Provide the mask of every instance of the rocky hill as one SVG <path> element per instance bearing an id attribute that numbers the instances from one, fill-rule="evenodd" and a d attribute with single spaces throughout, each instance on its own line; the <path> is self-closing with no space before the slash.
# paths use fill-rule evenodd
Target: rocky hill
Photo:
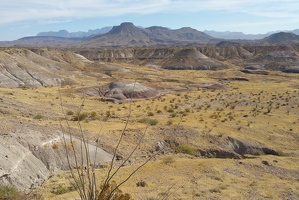
<path id="1" fill-rule="evenodd" d="M 68 51 L 55 50 L 39 49 L 35 48 L 29 49 L 11 48 L 13 49 L 0 49 L 0 87 L 11 87 L 32 86 L 36 87 L 43 86 L 54 86 L 66 84 L 73 82 L 68 76 L 69 71 L 77 71 L 80 64 L 80 59 L 77 55 L 72 52 Z M 78 64 L 74 64 L 75 61 Z"/>
<path id="2" fill-rule="evenodd" d="M 269 36 L 265 38 L 260 41 L 262 43 L 264 43 L 272 45 L 277 45 L 294 44 L 299 44 L 299 35 L 297 35 L 293 33 L 279 32 L 281 33 L 276 33 Z"/>
<path id="3" fill-rule="evenodd" d="M 69 169 L 69 165 L 65 153 L 65 149 L 60 147 L 63 145 L 64 139 L 63 133 L 58 128 L 40 126 L 28 123 L 5 120 L 0 120 L 2 124 L 15 127 L 12 130 L 7 132 L 0 130 L 0 157 L 1 161 L 0 168 L 0 185 L 7 184 L 12 184 L 21 190 L 27 193 L 38 187 L 54 173 L 64 170 Z M 112 155 L 93 145 L 89 144 L 89 150 L 93 153 L 90 155 L 96 155 L 97 159 L 96 164 L 109 161 L 112 159 Z M 69 145 L 72 140 L 75 145 L 75 150 L 79 153 L 80 141 L 74 137 L 70 140 L 69 136 L 64 136 Z M 70 155 L 71 163 L 71 167 L 75 166 L 75 159 Z"/>
<path id="4" fill-rule="evenodd" d="M 227 62 L 244 67 L 253 66 L 260 66 L 265 69 L 274 70 L 282 70 L 296 68 L 299 66 L 299 50 L 298 46 L 240 46 L 242 45 L 234 46 L 227 46 L 194 47 L 180 47 L 146 48 L 125 48 L 111 49 L 89 50 L 81 50 L 77 52 L 83 55 L 89 59 L 89 60 L 111 62 L 123 62 L 142 65 L 156 66 L 171 69 L 212 69 L 214 70 L 227 68 Z"/>
<path id="5" fill-rule="evenodd" d="M 179 70 L 187 70 L 185 69 L 194 70 L 212 70 L 221 69 L 225 68 L 225 65 L 218 61 L 208 57 L 202 54 L 198 49 L 194 48 L 186 48 L 177 51 L 173 54 L 165 58 L 161 63 L 162 68 L 168 69 Z"/>
<path id="6" fill-rule="evenodd" d="M 119 26 L 114 26 L 111 31 L 103 35 L 98 36 L 91 39 L 80 44 L 82 46 L 86 46 L 94 48 L 99 47 L 106 47 L 110 46 L 115 47 L 133 47 L 150 46 L 159 45 L 157 46 L 166 45 L 172 45 L 181 44 L 185 45 L 193 42 L 202 43 L 206 43 L 211 42 L 214 38 L 202 32 L 189 28 L 183 28 L 175 30 L 171 30 L 166 28 L 160 27 L 151 27 L 143 29 L 137 27 L 131 23 L 127 22 L 122 24 Z"/>

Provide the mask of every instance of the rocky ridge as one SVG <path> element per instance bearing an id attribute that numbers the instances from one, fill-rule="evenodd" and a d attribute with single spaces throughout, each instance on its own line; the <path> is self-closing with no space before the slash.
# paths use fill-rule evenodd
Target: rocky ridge
<path id="1" fill-rule="evenodd" d="M 0 134 L 0 157 L 2 161 L 0 164 L 0 184 L 12 184 L 22 191 L 28 193 L 39 186 L 52 175 L 62 170 L 69 169 L 70 166 L 75 167 L 74 157 L 70 154 L 70 164 L 68 163 L 66 153 L 66 148 L 71 148 L 63 145 L 69 145 L 73 142 L 76 153 L 80 152 L 80 141 L 75 137 L 70 138 L 68 135 L 63 135 L 62 131 L 49 126 L 45 127 L 23 122 L 1 120 L 1 124 L 5 124 L 7 128 L 11 126 L 11 130 L 5 131 L 1 127 Z M 97 157 L 96 163 L 99 164 L 110 161 L 112 157 L 110 154 L 100 149 L 93 145 L 89 144 L 89 150 L 93 159 L 96 152 Z M 63 138 L 65 138 L 66 142 L 65 144 Z"/>

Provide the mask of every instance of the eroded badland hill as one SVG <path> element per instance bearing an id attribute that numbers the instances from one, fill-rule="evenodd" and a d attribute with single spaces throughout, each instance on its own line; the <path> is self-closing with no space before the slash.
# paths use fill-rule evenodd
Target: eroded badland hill
<path id="1" fill-rule="evenodd" d="M 121 182 L 134 170 L 150 157 L 156 155 L 125 183 L 120 188 L 123 192 L 128 193 L 136 199 L 299 199 L 299 47 L 290 46 L 234 46 L 139 48 L 78 49 L 30 48 L 0 48 L 0 160 L 0 184 L 12 184 L 24 192 L 38 194 L 35 198 L 54 199 L 72 199 L 79 196 L 69 182 L 70 174 L 66 171 L 69 166 L 65 152 L 73 143 L 77 152 L 80 150 L 80 127 L 88 141 L 88 148 L 92 155 L 97 154 L 96 164 L 98 180 L 102 180 L 106 173 L 115 147 L 122 134 L 122 140 L 116 154 L 116 167 L 126 159 L 142 138 L 140 145 L 132 156 L 123 165 L 113 180 L 117 183 Z M 70 134 L 73 138 L 65 145 L 63 138 L 69 140 Z"/>

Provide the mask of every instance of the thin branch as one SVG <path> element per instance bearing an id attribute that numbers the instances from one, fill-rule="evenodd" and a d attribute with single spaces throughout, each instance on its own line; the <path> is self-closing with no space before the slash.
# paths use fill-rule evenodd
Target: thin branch
<path id="1" fill-rule="evenodd" d="M 72 176 L 76 184 L 79 191 L 79 196 L 80 194 L 81 200 L 85 196 L 83 192 L 80 188 L 80 182 L 82 185 L 82 180 L 80 176 L 79 165 L 78 166 L 78 161 L 75 150 L 74 145 L 72 141 L 72 136 L 71 131 L 69 131 L 70 135 L 69 133 L 71 143 L 74 156 L 76 169 L 77 171 L 78 177 L 79 175 L 79 180 L 77 179 L 75 175 L 71 164 L 69 155 L 68 150 L 66 146 L 65 133 L 63 132 L 65 132 L 61 122 L 60 120 L 60 124 L 62 131 L 63 135 L 64 147 L 66 151 L 67 156 L 67 160 L 70 170 Z M 61 94 L 59 91 L 60 102 L 60 106 L 62 110 L 62 112 L 66 120 L 65 110 L 64 112 L 62 100 Z M 66 121 L 68 129 L 69 130 L 70 130 L 70 126 L 67 120 Z"/>
<path id="2" fill-rule="evenodd" d="M 132 94 L 131 92 L 131 94 L 129 108 L 129 112 L 127 118 L 126 123 L 121 133 L 121 135 L 115 148 L 113 153 L 113 157 L 111 163 L 107 176 L 106 181 L 105 179 L 104 186 L 103 185 L 104 189 L 108 184 L 111 179 L 110 180 L 110 175 L 113 167 L 115 158 L 117 154 L 117 151 L 122 140 L 125 132 L 127 129 L 129 121 L 131 116 L 132 110 L 132 96 L 134 89 L 135 91 L 136 79 L 133 86 Z"/>

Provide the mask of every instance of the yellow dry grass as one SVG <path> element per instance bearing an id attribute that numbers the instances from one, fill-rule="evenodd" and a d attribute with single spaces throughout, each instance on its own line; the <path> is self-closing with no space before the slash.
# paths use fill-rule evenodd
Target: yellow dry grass
<path id="1" fill-rule="evenodd" d="M 131 165 L 123 167 L 115 178 L 115 182 L 120 182 L 125 177 L 137 166 L 143 161 L 138 156 L 143 156 L 154 149 L 156 142 L 166 139 L 159 129 L 179 125 L 197 130 L 198 134 L 187 141 L 190 145 L 199 148 L 206 149 L 214 147 L 210 141 L 202 138 L 207 134 L 210 138 L 229 136 L 242 140 L 249 140 L 285 153 L 284 157 L 264 155 L 241 160 L 227 159 L 214 159 L 198 158 L 177 154 L 159 156 L 144 167 L 129 181 L 120 189 L 131 194 L 137 199 L 149 199 L 169 194 L 169 199 L 281 199 L 299 197 L 299 181 L 292 176 L 298 177 L 299 165 L 299 75 L 276 72 L 271 72 L 269 76 L 246 74 L 239 72 L 236 65 L 231 70 L 215 71 L 171 71 L 127 64 L 114 64 L 118 67 L 132 71 L 131 73 L 120 71 L 113 72 L 114 79 L 126 79 L 139 82 L 151 86 L 156 86 L 170 90 L 168 94 L 151 99 L 119 103 L 103 102 L 90 97 L 83 97 L 79 94 L 60 92 L 70 89 L 95 86 L 108 83 L 112 80 L 101 79 L 79 75 L 74 79 L 79 85 L 56 87 L 30 88 L 0 88 L 0 95 L 16 103 L 17 109 L 13 106 L 6 108 L 9 112 L 5 117 L 11 117 L 43 125 L 50 124 L 59 126 L 60 120 L 65 117 L 63 113 L 69 111 L 77 112 L 80 105 L 84 102 L 83 112 L 95 112 L 97 116 L 106 116 L 109 111 L 114 117 L 109 117 L 104 121 L 98 119 L 87 119 L 82 122 L 83 129 L 91 133 L 89 137 L 94 138 L 99 134 L 102 142 L 111 149 L 115 146 L 120 133 L 124 127 L 130 108 L 132 111 L 126 136 L 120 149 L 120 153 L 126 155 L 136 144 L 139 131 L 143 131 L 146 125 L 139 120 L 145 117 L 149 117 L 157 120 L 158 124 L 150 127 L 138 152 L 134 158 Z M 60 176 L 56 176 L 48 181 L 40 190 L 48 199 L 68 199 L 73 196 L 66 194 L 55 196 L 51 191 L 60 184 L 64 185 L 68 182 Z M 212 84 L 220 84 L 226 87 L 220 89 L 206 89 L 201 87 Z M 135 186 L 137 181 L 144 180 L 148 185 L 143 188 Z M 164 159 L 168 156 L 173 157 L 174 163 L 166 164 Z M 231 79 L 236 77 L 249 79 L 247 81 L 235 81 Z M 20 107 L 28 108 L 31 112 L 26 114 Z M 77 128 L 77 122 L 70 122 L 71 127 Z M 106 173 L 104 169 L 99 171 L 100 176 Z M 43 116 L 39 119 L 33 119 L 38 114 Z M 261 163 L 266 160 L 269 165 Z M 63 111 L 61 107 L 61 95 Z M 73 117 L 67 116 L 68 120 Z M 3 125 L 3 129 L 8 128 Z"/>

